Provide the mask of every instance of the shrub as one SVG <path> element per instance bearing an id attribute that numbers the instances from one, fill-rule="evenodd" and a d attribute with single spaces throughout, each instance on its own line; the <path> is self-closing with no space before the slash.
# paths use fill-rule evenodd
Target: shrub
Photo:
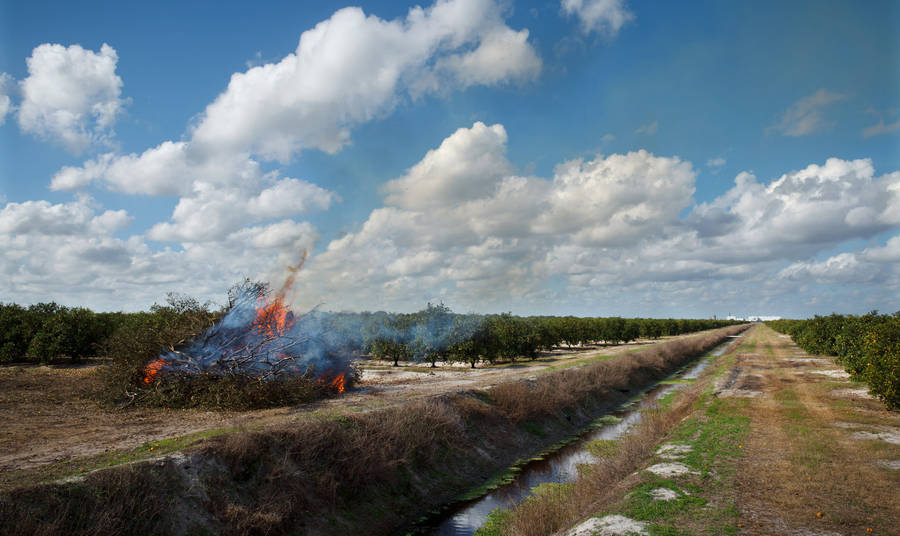
<path id="1" fill-rule="evenodd" d="M 854 380 L 868 383 L 872 394 L 884 401 L 888 408 L 900 408 L 900 312 L 890 315 L 880 315 L 874 311 L 863 316 L 843 315 L 817 316 L 810 320 L 782 320 L 767 323 L 775 330 L 791 335 L 795 342 L 806 351 L 815 354 L 834 355 Z"/>
<path id="2" fill-rule="evenodd" d="M 55 358 L 62 356 L 69 356 L 73 362 L 79 362 L 81 359 L 95 354 L 97 344 L 101 337 L 100 327 L 95 321 L 95 314 L 87 308 L 62 308 L 54 314 L 46 317 L 37 333 L 33 336 L 28 347 L 28 355 L 37 359 L 42 363 L 46 363 Z"/>
<path id="3" fill-rule="evenodd" d="M 149 385 L 140 387 L 141 404 L 149 406 L 183 408 L 201 407 L 228 410 L 246 410 L 304 403 L 321 398 L 331 391 L 315 379 L 307 376 L 289 377 L 263 381 L 241 375 L 221 376 L 210 374 L 169 374 L 161 376 Z"/>
<path id="4" fill-rule="evenodd" d="M 202 304 L 194 298 L 170 294 L 166 305 L 154 305 L 149 312 L 136 313 L 125 317 L 105 344 L 102 353 L 113 361 L 103 372 L 103 387 L 99 395 L 102 400 L 113 403 L 131 402 L 148 391 L 144 382 L 145 370 L 148 364 L 158 358 L 162 350 L 174 348 L 185 343 L 211 326 L 221 314 L 210 310 L 209 304 Z"/>

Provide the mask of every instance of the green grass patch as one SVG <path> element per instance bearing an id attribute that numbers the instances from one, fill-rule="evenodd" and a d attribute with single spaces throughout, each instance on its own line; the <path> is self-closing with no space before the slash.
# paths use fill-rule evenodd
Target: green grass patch
<path id="1" fill-rule="evenodd" d="M 488 514 L 486 521 L 474 534 L 474 536 L 499 536 L 508 522 L 512 518 L 513 512 L 512 510 L 506 510 L 501 508 L 497 508 Z"/>
<path id="2" fill-rule="evenodd" d="M 664 525 L 654 524 L 647 527 L 648 533 L 652 536 L 693 536 L 693 534 L 669 525 Z"/>
<path id="3" fill-rule="evenodd" d="M 517 464 L 501 472 L 495 474 L 482 485 L 471 490 L 459 498 L 459 501 L 466 501 L 478 498 L 504 485 L 511 483 L 521 471 L 521 464 Z"/>
<path id="4" fill-rule="evenodd" d="M 572 483 L 562 483 L 548 482 L 537 485 L 530 490 L 531 494 L 537 497 L 550 496 L 569 493 L 574 486 Z"/>
<path id="5" fill-rule="evenodd" d="M 699 496 L 686 494 L 673 479 L 654 479 L 634 489 L 627 497 L 620 511 L 624 516 L 643 521 L 669 521 L 676 515 L 692 515 L 696 511 L 702 508 L 707 504 L 707 500 Z M 678 496 L 670 500 L 658 500 L 653 497 L 651 492 L 659 488 L 669 489 Z"/>
<path id="6" fill-rule="evenodd" d="M 750 432 L 750 419 L 742 414 L 749 402 L 744 399 L 719 399 L 712 396 L 711 389 L 701 396 L 694 414 L 671 433 L 667 442 L 691 445 L 692 451 L 681 456 L 678 461 L 699 472 L 699 477 L 678 477 L 674 479 L 663 479 L 645 474 L 643 483 L 632 491 L 613 511 L 648 523 L 647 529 L 650 535 L 679 535 L 692 534 L 698 523 L 706 534 L 735 534 L 738 530 L 736 525 L 739 513 L 730 489 L 738 461 L 742 456 L 742 442 Z M 717 369 L 713 376 L 725 374 L 735 358 L 733 354 L 726 354 L 717 359 Z M 655 500 L 650 492 L 657 488 L 666 488 L 676 493 L 677 497 L 669 501 Z M 695 527 L 686 532 L 682 526 Z"/>
<path id="7" fill-rule="evenodd" d="M 750 418 L 737 414 L 737 408 L 746 404 L 746 400 L 728 400 L 712 399 L 707 407 L 702 419 L 698 418 L 691 419 L 674 433 L 674 442 L 692 444 L 693 451 L 683 456 L 682 462 L 692 468 L 700 471 L 702 478 L 706 479 L 713 471 L 721 477 L 733 474 L 735 462 L 741 454 L 741 441 L 749 431 Z"/>
<path id="8" fill-rule="evenodd" d="M 592 421 L 591 426 L 598 428 L 609 425 L 613 425 L 618 423 L 622 421 L 622 419 L 618 417 L 611 415 L 607 415 Z"/>
<path id="9" fill-rule="evenodd" d="M 620 442 L 616 440 L 596 440 L 585 443 L 585 449 L 593 455 L 602 458 L 606 458 L 614 456 L 619 451 Z"/>
<path id="10" fill-rule="evenodd" d="M 656 401 L 656 404 L 659 408 L 664 410 L 669 408 L 674 400 L 681 391 L 677 389 L 673 389 L 662 396 L 658 397 Z"/>
<path id="11" fill-rule="evenodd" d="M 234 432 L 236 429 L 228 428 L 203 431 L 172 438 L 148 442 L 136 448 L 114 450 L 95 455 L 67 460 L 44 465 L 37 468 L 10 472 L 3 475 L 3 488 L 12 483 L 16 486 L 28 486 L 52 482 L 72 477 L 81 476 L 94 471 L 120 465 L 132 463 L 177 452 L 208 438 Z"/>

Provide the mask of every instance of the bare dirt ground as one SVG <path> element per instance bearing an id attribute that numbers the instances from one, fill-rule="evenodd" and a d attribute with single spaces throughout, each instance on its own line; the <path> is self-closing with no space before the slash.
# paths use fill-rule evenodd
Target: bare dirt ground
<path id="1" fill-rule="evenodd" d="M 900 412 L 887 411 L 882 403 L 869 396 L 863 386 L 851 384 L 840 367 L 830 359 L 808 356 L 789 339 L 760 324 L 749 333 L 730 375 L 724 377 L 717 396 L 743 399 L 739 413 L 751 418 L 750 433 L 742 447 L 743 455 L 735 476 L 736 498 L 743 534 L 799 534 L 820 535 L 870 533 L 900 535 L 900 470 L 893 468 L 900 459 Z"/>
<path id="2" fill-rule="evenodd" d="M 101 407 L 90 396 L 98 385 L 97 366 L 67 367 L 32 366 L 0 367 L 0 421 L 4 424 L 0 440 L 0 488 L 34 480 L 34 476 L 23 475 L 22 471 L 65 463 L 75 459 L 107 454 L 111 457 L 118 451 L 136 448 L 154 441 L 215 430 L 244 429 L 284 423 L 314 411 L 360 411 L 395 404 L 414 398 L 464 390 L 487 388 L 501 381 L 531 376 L 542 370 L 563 366 L 573 366 L 639 349 L 658 341 L 638 341 L 626 345 L 589 347 L 557 350 L 544 354 L 536 360 L 475 368 L 442 364 L 433 369 L 426 364 L 405 364 L 395 368 L 384 362 L 364 361 L 362 380 L 354 390 L 338 397 L 303 406 L 244 412 L 225 412 L 131 408 L 122 410 Z"/>

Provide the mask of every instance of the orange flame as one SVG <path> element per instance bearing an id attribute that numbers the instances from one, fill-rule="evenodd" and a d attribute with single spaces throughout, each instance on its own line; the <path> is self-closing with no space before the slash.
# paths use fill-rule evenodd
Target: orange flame
<path id="1" fill-rule="evenodd" d="M 285 298 L 287 293 L 293 285 L 297 273 L 305 262 L 307 254 L 305 250 L 301 260 L 297 265 L 287 267 L 289 274 L 281 288 L 276 292 L 273 301 L 267 305 L 262 305 L 262 297 L 260 301 L 260 306 L 256 308 L 257 314 L 253 323 L 254 328 L 264 335 L 273 337 L 282 335 L 294 324 L 294 319 L 288 307 L 285 306 Z"/>
<path id="2" fill-rule="evenodd" d="M 340 373 L 329 381 L 324 378 L 319 378 L 318 382 L 322 385 L 323 389 L 334 392 L 340 394 L 344 392 L 345 388 L 345 378 L 344 373 Z"/>
<path id="3" fill-rule="evenodd" d="M 293 325 L 294 321 L 293 316 L 281 300 L 276 300 L 268 305 L 257 307 L 257 313 L 252 327 L 263 335 L 273 337 L 282 335 Z"/>
<path id="4" fill-rule="evenodd" d="M 162 368 L 168 364 L 166 361 L 160 358 L 147 365 L 144 371 L 145 375 L 143 381 L 145 384 L 149 384 L 155 380 Z"/>

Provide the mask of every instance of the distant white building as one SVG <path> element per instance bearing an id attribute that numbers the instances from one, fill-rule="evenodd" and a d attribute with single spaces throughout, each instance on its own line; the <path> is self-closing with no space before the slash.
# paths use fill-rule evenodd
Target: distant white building
<path id="1" fill-rule="evenodd" d="M 729 320 L 741 321 L 756 322 L 763 322 L 768 321 L 779 320 L 783 317 L 777 316 L 773 316 L 751 315 L 745 317 L 741 317 L 730 315 L 726 318 Z"/>

